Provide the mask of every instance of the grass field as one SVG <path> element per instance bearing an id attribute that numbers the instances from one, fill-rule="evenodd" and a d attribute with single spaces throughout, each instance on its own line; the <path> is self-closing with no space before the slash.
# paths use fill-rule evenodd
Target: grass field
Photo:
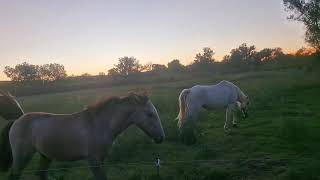
<path id="1" fill-rule="evenodd" d="M 152 94 L 151 98 L 159 112 L 166 135 L 165 143 L 159 145 L 155 144 L 145 135 L 135 127 L 130 128 L 117 139 L 110 153 L 106 168 L 110 180 L 121 180 L 128 179 L 132 180 L 149 179 L 179 180 L 244 179 L 295 179 L 320 179 L 320 86 L 319 73 L 295 69 L 281 71 L 267 71 L 213 76 L 168 83 L 152 83 L 135 86 L 118 86 L 111 88 L 102 88 L 51 94 L 19 97 L 19 101 L 26 112 L 39 111 L 58 113 L 69 113 L 81 110 L 85 105 L 93 102 L 101 97 L 120 94 L 124 94 L 128 91 L 143 88 L 151 90 Z M 186 145 L 180 142 L 175 120 L 178 110 L 177 96 L 182 89 L 197 84 L 213 84 L 223 79 L 231 80 L 250 96 L 251 104 L 248 119 L 240 121 L 239 127 L 228 134 L 224 132 L 223 127 L 225 110 L 220 110 L 209 112 L 205 111 L 201 112 L 197 126 L 196 143 L 192 145 Z M 67 168 L 66 170 L 50 171 L 50 178 L 58 180 L 85 179 L 93 179 L 87 168 L 74 168 L 87 165 L 80 161 L 69 163 L 53 163 L 51 168 Z M 154 162 L 158 155 L 161 160 L 160 177 L 157 177 Z M 30 170 L 35 169 L 38 159 L 37 155 L 27 168 Z M 23 179 L 34 179 L 33 174 L 27 172 L 23 175 Z M 4 173 L 0 177 L 5 178 Z M 4 124 L 4 120 L 0 121 Z"/>

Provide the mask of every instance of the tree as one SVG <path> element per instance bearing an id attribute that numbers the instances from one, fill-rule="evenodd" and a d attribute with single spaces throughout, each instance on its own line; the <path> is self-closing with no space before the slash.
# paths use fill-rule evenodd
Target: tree
<path id="1" fill-rule="evenodd" d="M 152 62 L 149 62 L 144 65 L 140 65 L 139 71 L 144 72 L 152 71 L 152 64 L 153 66 Z"/>
<path id="2" fill-rule="evenodd" d="M 320 51 L 320 0 L 283 0 L 285 6 L 287 10 L 292 12 L 292 13 L 288 18 L 288 19 L 303 22 L 306 28 L 305 39 L 307 43 L 308 43 L 318 51 Z"/>
<path id="3" fill-rule="evenodd" d="M 168 63 L 168 70 L 172 72 L 180 72 L 184 70 L 184 66 L 182 65 L 178 59 L 176 59 L 172 60 L 172 61 Z"/>
<path id="4" fill-rule="evenodd" d="M 167 68 L 165 65 L 157 64 L 152 64 L 152 72 L 159 72 L 157 73 L 161 72 L 164 72 Z"/>
<path id="5" fill-rule="evenodd" d="M 118 70 L 116 68 L 112 68 L 108 70 L 108 76 L 115 76 L 119 75 Z"/>
<path id="6" fill-rule="evenodd" d="M 215 61 L 213 57 L 214 53 L 213 50 L 208 47 L 204 47 L 206 48 L 203 48 L 203 53 L 200 53 L 196 54 L 194 61 L 190 66 L 191 69 L 198 71 L 206 71 L 210 70 Z"/>
<path id="7" fill-rule="evenodd" d="M 263 49 L 258 52 L 256 52 L 255 57 L 256 61 L 261 61 L 259 62 L 274 60 L 281 58 L 285 55 L 284 54 L 281 48 L 265 48 Z"/>
<path id="8" fill-rule="evenodd" d="M 194 62 L 194 63 L 205 64 L 211 64 L 215 61 L 213 57 L 214 53 L 213 50 L 208 47 L 204 47 L 206 48 L 203 48 L 203 52 L 202 54 L 200 53 L 196 54 L 196 56 Z"/>
<path id="9" fill-rule="evenodd" d="M 26 62 L 21 63 L 23 64 L 18 64 L 13 68 L 9 66 L 6 66 L 4 72 L 8 78 L 9 77 L 12 81 L 17 81 L 22 82 L 35 80 L 39 79 L 39 66 L 30 64 Z"/>
<path id="10" fill-rule="evenodd" d="M 303 48 L 298 49 L 295 54 L 297 56 L 309 56 L 317 52 L 316 51 L 315 49 L 302 47 Z"/>
<path id="11" fill-rule="evenodd" d="M 247 46 L 247 44 L 246 43 L 242 43 L 238 48 L 232 49 L 229 56 L 226 56 L 222 59 L 226 62 L 237 65 L 243 64 L 258 63 L 260 62 L 255 59 L 256 50 L 255 46 Z"/>
<path id="12" fill-rule="evenodd" d="M 102 77 L 106 75 L 104 72 L 100 72 L 99 71 L 98 76 Z"/>
<path id="13" fill-rule="evenodd" d="M 40 66 L 38 71 L 40 79 L 46 81 L 53 81 L 63 79 L 67 77 L 67 75 L 66 70 L 65 70 L 63 65 L 55 63 L 51 64 L 45 64 L 41 66 Z"/>
<path id="14" fill-rule="evenodd" d="M 88 73 L 84 73 L 80 75 L 82 76 L 80 77 L 88 77 L 92 76 L 92 75 Z"/>
<path id="15" fill-rule="evenodd" d="M 5 66 L 5 70 L 3 71 L 5 75 L 13 81 L 19 81 L 19 79 L 18 74 L 16 69 L 9 66 Z"/>
<path id="16" fill-rule="evenodd" d="M 133 73 L 140 72 L 142 66 L 137 59 L 133 57 L 128 57 L 127 56 L 119 58 L 119 60 L 118 64 L 115 65 L 115 69 L 119 74 L 123 76 L 127 76 Z"/>

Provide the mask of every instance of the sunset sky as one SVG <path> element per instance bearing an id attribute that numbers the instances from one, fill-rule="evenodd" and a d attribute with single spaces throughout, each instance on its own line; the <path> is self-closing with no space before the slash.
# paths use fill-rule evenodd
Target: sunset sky
<path id="1" fill-rule="evenodd" d="M 104 0 L 99 1 L 67 0 L 32 0 L 28 1 L 8 0 L 0 0 L 0 80 L 6 80 L 3 70 L 6 65 L 12 66 L 25 61 L 34 64 L 59 63 L 64 65 L 69 75 L 74 74 L 106 72 L 121 56 L 134 56 L 142 63 L 151 62 L 165 64 L 175 58 L 180 59 L 183 64 L 187 64 L 191 62 L 196 53 L 204 47 L 212 47 L 216 53 L 215 58 L 219 60 L 232 49 L 245 42 L 250 45 L 256 45 L 258 49 L 266 47 L 281 47 L 287 52 L 291 52 L 305 45 L 304 40 L 304 29 L 301 24 L 286 20 L 288 14 L 285 10 L 281 0 L 149 0 L 116 0 L 112 1 Z"/>

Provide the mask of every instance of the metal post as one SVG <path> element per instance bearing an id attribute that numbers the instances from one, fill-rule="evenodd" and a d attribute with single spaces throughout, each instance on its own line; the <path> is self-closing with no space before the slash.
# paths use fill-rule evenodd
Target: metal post
<path id="1" fill-rule="evenodd" d="M 157 158 L 155 162 L 155 163 L 157 170 L 157 175 L 159 178 L 160 174 L 160 165 L 161 167 L 160 161 L 161 163 L 160 158 Z"/>

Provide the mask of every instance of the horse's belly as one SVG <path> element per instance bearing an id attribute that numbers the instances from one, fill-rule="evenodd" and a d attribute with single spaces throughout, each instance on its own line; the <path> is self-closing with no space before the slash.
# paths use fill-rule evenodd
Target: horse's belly
<path id="1" fill-rule="evenodd" d="M 51 159 L 63 161 L 79 160 L 84 158 L 87 157 L 88 153 L 88 145 L 87 143 L 88 141 L 85 135 L 83 135 L 80 133 L 76 135 L 64 132 L 60 129 L 52 132 L 42 133 L 42 136 L 38 137 L 35 137 L 34 145 L 39 152 Z"/>
<path id="2" fill-rule="evenodd" d="M 80 153 L 67 152 L 63 153 L 59 152 L 60 153 L 52 152 L 46 152 L 49 154 L 45 154 L 45 156 L 51 159 L 59 161 L 73 161 L 82 160 L 86 158 L 88 157 L 84 154 Z"/>
<path id="3" fill-rule="evenodd" d="M 38 151 L 47 157 L 51 159 L 62 161 L 67 161 L 80 160 L 84 158 L 86 158 L 88 153 L 86 144 L 83 143 L 70 140 L 63 139 L 57 140 L 53 140 L 47 139 L 47 141 L 44 141 L 36 145 Z"/>
<path id="4" fill-rule="evenodd" d="M 226 98 L 222 97 L 215 98 L 211 97 L 208 97 L 208 100 L 207 98 L 203 106 L 206 109 L 216 109 L 225 108 L 228 104 L 228 102 Z"/>
<path id="5" fill-rule="evenodd" d="M 224 108 L 229 105 L 232 98 L 229 98 L 233 96 L 231 91 L 228 89 L 216 89 L 212 88 L 207 92 L 207 96 L 205 100 L 205 106 L 206 106 L 210 109 L 215 109 Z"/>

